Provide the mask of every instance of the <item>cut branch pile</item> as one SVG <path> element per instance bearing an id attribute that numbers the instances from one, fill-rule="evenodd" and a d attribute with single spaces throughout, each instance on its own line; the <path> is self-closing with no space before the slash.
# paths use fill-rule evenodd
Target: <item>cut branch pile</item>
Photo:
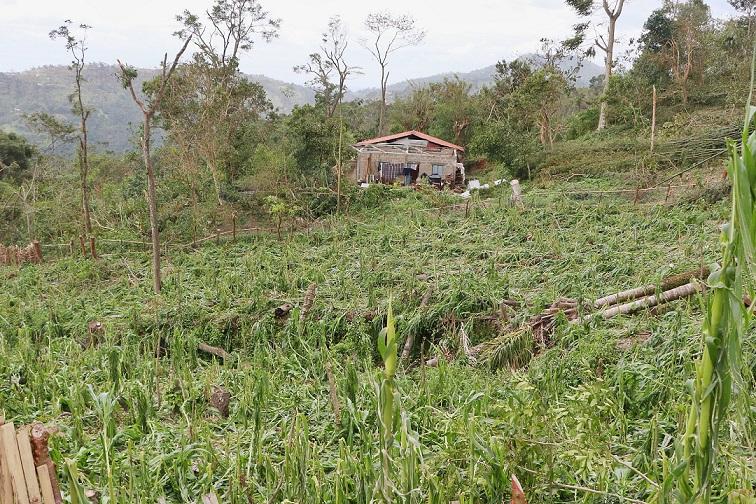
<path id="1" fill-rule="evenodd" d="M 0 245 L 0 264 L 5 265 L 14 265 L 19 266 L 25 263 L 32 263 L 37 264 L 42 262 L 42 255 L 40 243 L 38 241 L 34 241 L 25 247 Z"/>

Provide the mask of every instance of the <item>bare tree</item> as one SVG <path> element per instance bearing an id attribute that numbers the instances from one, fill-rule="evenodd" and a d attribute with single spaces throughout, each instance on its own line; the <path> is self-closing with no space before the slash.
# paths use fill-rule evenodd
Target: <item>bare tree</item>
<path id="1" fill-rule="evenodd" d="M 119 60 L 117 60 L 120 71 L 118 76 L 124 89 L 128 89 L 133 100 L 143 114 L 143 129 L 141 139 L 142 153 L 147 173 L 148 189 L 147 193 L 151 231 L 153 280 L 154 293 L 159 294 L 161 290 L 160 249 L 156 187 L 155 175 L 151 155 L 151 128 L 153 119 L 160 106 L 165 89 L 192 37 L 188 36 L 183 45 L 175 57 L 170 67 L 168 67 L 166 52 L 162 64 L 162 71 L 154 91 L 146 98 L 140 98 L 134 88 L 134 81 L 137 76 L 136 68 L 124 64 Z"/>
<path id="2" fill-rule="evenodd" d="M 91 235 L 92 229 L 90 214 L 88 175 L 89 171 L 88 158 L 88 138 L 87 121 L 91 112 L 84 104 L 82 96 L 82 84 L 85 80 L 83 74 L 87 49 L 86 40 L 86 31 L 92 27 L 85 24 L 78 24 L 79 34 L 75 33 L 72 20 L 66 20 L 59 28 L 51 31 L 48 36 L 53 40 L 59 38 L 64 40 L 66 48 L 73 58 L 70 67 L 74 72 L 75 82 L 74 92 L 69 97 L 75 114 L 79 117 L 80 123 L 78 159 L 82 197 L 82 212 L 85 235 Z"/>
<path id="3" fill-rule="evenodd" d="M 614 48 L 616 37 L 616 25 L 623 9 L 625 0 L 601 0 L 601 6 L 608 20 L 607 36 L 597 35 L 594 41 L 594 45 L 604 52 L 604 75 L 603 90 L 600 103 L 600 109 L 597 130 L 603 130 L 606 126 L 608 109 L 606 97 L 609 87 L 614 65 Z M 580 16 L 586 17 L 591 16 L 596 9 L 594 5 L 594 0 L 566 0 L 567 4 L 573 8 Z M 589 23 L 581 23 L 576 26 L 576 37 L 573 41 L 582 42 L 583 34 Z M 593 54 L 592 48 L 589 54 Z"/>
<path id="4" fill-rule="evenodd" d="M 385 134 L 386 92 L 389 75 L 388 69 L 389 57 L 395 52 L 403 48 L 419 44 L 425 38 L 425 32 L 416 26 L 415 19 L 408 15 L 396 15 L 389 12 L 377 12 L 368 14 L 364 24 L 366 29 L 372 34 L 372 40 L 362 40 L 363 46 L 370 52 L 379 65 L 381 73 L 380 86 L 381 98 L 378 129 L 379 135 Z"/>
<path id="5" fill-rule="evenodd" d="M 271 17 L 258 0 L 216 0 L 212 8 L 205 12 L 208 24 L 203 23 L 200 17 L 186 10 L 175 18 L 185 26 L 174 34 L 182 40 L 193 39 L 198 51 L 195 55 L 195 59 L 201 59 L 214 68 L 238 67 L 238 57 L 240 52 L 251 51 L 256 35 L 261 36 L 263 40 L 269 41 L 277 37 L 280 26 L 280 19 Z"/>
<path id="6" fill-rule="evenodd" d="M 614 50 L 616 23 L 622 12 L 625 0 L 614 0 L 613 7 L 608 0 L 602 0 L 602 7 L 608 18 L 608 30 L 606 39 L 602 36 L 598 37 L 595 42 L 597 46 L 604 52 L 605 56 L 604 86 L 600 106 L 600 110 L 597 130 L 602 130 L 606 127 L 607 107 L 606 96 L 609 88 L 614 62 Z"/>
<path id="7" fill-rule="evenodd" d="M 347 33 L 340 16 L 335 16 L 329 19 L 327 31 L 322 34 L 320 52 L 310 54 L 308 63 L 294 67 L 295 72 L 307 73 L 313 76 L 310 82 L 324 106 L 326 120 L 331 119 L 338 109 L 339 115 L 339 131 L 336 156 L 337 198 L 337 213 L 341 210 L 342 149 L 343 143 L 343 117 L 341 113 L 341 105 L 346 92 L 346 82 L 350 75 L 361 72 L 359 67 L 349 65 L 346 60 L 345 55 L 348 45 Z"/>
<path id="8" fill-rule="evenodd" d="M 346 81 L 350 76 L 360 72 L 360 67 L 348 65 L 345 56 L 348 45 L 347 33 L 340 16 L 335 16 L 329 19 L 327 31 L 322 34 L 320 51 L 309 55 L 309 62 L 294 67 L 295 72 L 306 73 L 313 76 L 310 84 L 314 86 L 325 106 L 326 118 L 333 117 L 346 92 Z"/>

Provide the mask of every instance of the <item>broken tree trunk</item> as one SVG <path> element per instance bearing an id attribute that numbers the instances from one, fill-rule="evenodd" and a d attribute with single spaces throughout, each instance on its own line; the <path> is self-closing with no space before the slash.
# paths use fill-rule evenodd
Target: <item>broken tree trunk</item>
<path id="1" fill-rule="evenodd" d="M 526 496 L 522 487 L 516 475 L 512 474 L 511 477 L 511 504 L 527 504 Z"/>
<path id="2" fill-rule="evenodd" d="M 414 347 L 415 336 L 414 333 L 410 333 L 407 338 L 404 345 L 401 356 L 401 360 L 402 362 L 406 361 L 409 357 L 413 347 Z M 429 286 L 426 291 L 420 303 L 419 310 L 423 310 L 428 304 L 433 293 L 433 287 Z"/>
<path id="3" fill-rule="evenodd" d="M 515 179 L 510 182 L 512 190 L 512 194 L 511 199 L 513 204 L 518 207 L 523 207 L 524 205 L 521 189 L 520 185 L 519 180 Z"/>
<path id="4" fill-rule="evenodd" d="M 646 296 L 628 303 L 617 305 L 605 310 L 595 313 L 587 315 L 579 319 L 572 320 L 571 323 L 584 322 L 600 316 L 605 319 L 613 318 L 618 315 L 630 314 L 635 312 L 661 304 L 676 300 L 684 297 L 688 297 L 703 290 L 703 284 L 696 282 L 692 282 L 665 291 L 657 295 Z"/>
<path id="5" fill-rule="evenodd" d="M 339 401 L 336 382 L 330 362 L 328 362 L 325 367 L 329 388 L 329 397 L 333 410 L 335 423 L 335 427 L 338 429 L 341 424 L 340 402 Z"/>
<path id="6" fill-rule="evenodd" d="M 710 271 L 708 267 L 703 267 L 698 269 L 671 276 L 663 279 L 659 285 L 652 284 L 624 291 L 597 299 L 593 304 L 596 309 L 612 305 L 644 296 L 655 294 L 657 290 L 666 291 L 690 282 L 694 279 L 701 279 L 707 277 Z"/>
<path id="7" fill-rule="evenodd" d="M 306 321 L 307 317 L 313 306 L 316 295 L 317 289 L 317 284 L 314 282 L 309 285 L 304 297 L 302 308 L 300 312 L 299 323 L 302 324 Z"/>
<path id="8" fill-rule="evenodd" d="M 285 303 L 280 306 L 276 308 L 275 307 L 274 313 L 275 317 L 279 319 L 286 317 L 293 308 L 293 305 L 289 303 Z"/>
<path id="9" fill-rule="evenodd" d="M 55 466 L 49 454 L 48 441 L 50 436 L 56 429 L 51 430 L 47 428 L 39 422 L 35 422 L 32 426 L 30 433 L 30 440 L 34 463 L 39 472 L 40 467 L 46 467 L 47 471 L 47 475 L 40 478 L 40 484 L 43 477 L 49 479 L 55 504 L 62 504 L 62 497 L 59 483 L 56 476 Z"/>

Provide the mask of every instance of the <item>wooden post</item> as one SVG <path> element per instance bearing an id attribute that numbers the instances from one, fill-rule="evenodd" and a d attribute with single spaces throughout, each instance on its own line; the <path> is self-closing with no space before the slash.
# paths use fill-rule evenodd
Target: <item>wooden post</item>
<path id="1" fill-rule="evenodd" d="M 511 199 L 513 204 L 518 207 L 523 207 L 524 205 L 522 197 L 521 186 L 520 188 L 519 180 L 513 179 L 510 183 L 512 190 L 512 195 Z"/>
<path id="2" fill-rule="evenodd" d="M 465 209 L 465 218 L 467 218 L 469 214 L 469 206 L 470 202 L 469 198 L 466 202 Z"/>
<path id="3" fill-rule="evenodd" d="M 654 84 L 652 91 L 652 109 L 651 132 L 651 140 L 650 151 L 653 152 L 654 150 L 655 137 L 656 117 L 656 89 Z"/>
<path id="4" fill-rule="evenodd" d="M 220 228 L 216 228 L 216 244 L 219 244 L 220 242 Z"/>
<path id="5" fill-rule="evenodd" d="M 35 253 L 35 261 L 40 264 L 43 260 L 42 251 L 40 243 L 38 240 L 34 240 L 36 241 L 33 241 L 33 245 Z"/>
<path id="6" fill-rule="evenodd" d="M 84 237 L 81 235 L 79 235 L 79 238 L 82 255 L 84 257 L 86 257 L 87 253 L 86 252 L 86 247 Z"/>
<path id="7" fill-rule="evenodd" d="M 234 211 L 232 214 L 232 238 L 233 242 L 236 242 L 236 214 Z"/>
<path id="8" fill-rule="evenodd" d="M 90 236 L 89 240 L 90 244 L 90 249 L 92 258 L 94 259 L 98 259 L 98 257 L 96 251 L 95 242 L 95 238 L 94 236 Z"/>

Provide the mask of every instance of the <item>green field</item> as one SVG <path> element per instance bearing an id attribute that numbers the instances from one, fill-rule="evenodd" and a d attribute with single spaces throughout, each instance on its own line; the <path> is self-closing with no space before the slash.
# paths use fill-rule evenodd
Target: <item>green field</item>
<path id="1" fill-rule="evenodd" d="M 526 188 L 527 209 L 512 208 L 503 189 L 473 199 L 468 210 L 443 207 L 459 200 L 399 189 L 384 190 L 392 196 L 378 206 L 316 223 L 310 229 L 283 236 L 256 235 L 184 252 L 170 252 L 164 263 L 164 290 L 158 298 L 152 294 L 147 252 L 106 251 L 99 261 L 63 257 L 38 266 L 0 268 L 0 412 L 19 425 L 37 420 L 60 428 L 51 445 L 66 488 L 70 487 L 68 468 L 78 468 L 82 484 L 120 502 L 193 502 L 212 490 L 225 502 L 369 502 L 380 492 L 381 465 L 377 393 L 382 363 L 375 344 L 390 300 L 397 318 L 399 350 L 410 333 L 417 339 L 410 362 L 397 371 L 398 409 L 388 471 L 399 502 L 501 502 L 509 496 L 509 475 L 517 474 L 531 502 L 629 502 L 650 498 L 690 402 L 686 384 L 701 346 L 701 297 L 678 301 L 665 311 L 572 325 L 560 318 L 548 347 L 516 369 L 468 360 L 459 347 L 462 328 L 473 345 L 514 329 L 562 295 L 586 301 L 716 261 L 719 256 L 719 225 L 729 217 L 726 199 L 678 196 L 673 204 L 650 196 L 637 204 L 623 195 L 580 194 L 580 190 L 606 188 L 606 182 L 585 180 Z M 741 393 L 722 437 L 714 488 L 747 489 L 754 485 L 752 424 Z M 224 419 L 208 400 L 217 386 L 231 392 L 230 415 Z M 298 309 L 311 282 L 318 284 L 314 306 L 302 324 Z M 226 362 L 196 350 L 201 341 L 230 351 Z M 285 302 L 295 306 L 287 318 L 277 319 L 273 310 Z M 754 338 L 744 343 L 744 361 L 754 365 Z M 105 333 L 89 337 L 88 321 L 101 321 Z M 418 366 L 422 359 L 441 355 L 439 367 Z M 505 298 L 519 303 L 519 308 L 504 311 L 499 305 Z M 418 305 L 430 286 L 434 291 L 426 308 Z"/>

